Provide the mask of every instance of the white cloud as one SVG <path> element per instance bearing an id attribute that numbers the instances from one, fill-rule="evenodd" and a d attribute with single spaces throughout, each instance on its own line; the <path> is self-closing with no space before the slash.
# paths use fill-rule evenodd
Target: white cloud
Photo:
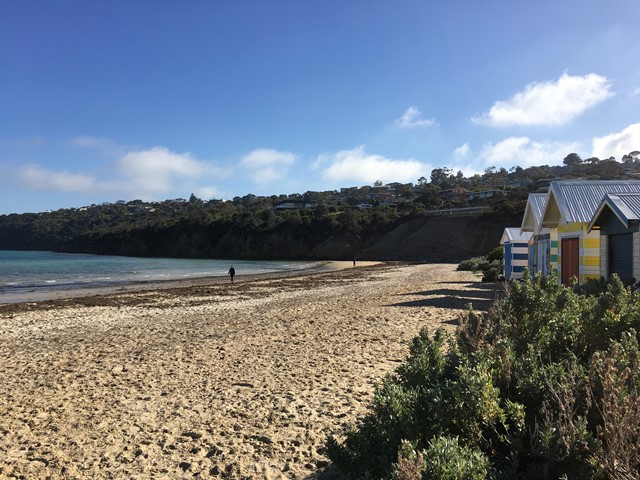
<path id="1" fill-rule="evenodd" d="M 57 172 L 45 169 L 37 165 L 30 165 L 24 167 L 18 171 L 16 175 L 19 181 L 23 183 L 26 187 L 35 190 L 90 193 L 96 191 L 99 187 L 96 180 L 93 176 L 83 174 L 66 172 L 65 171 Z"/>
<path id="2" fill-rule="evenodd" d="M 611 134 L 601 137 L 597 137 L 593 139 L 592 156 L 604 159 L 614 156 L 619 162 L 623 156 L 631 152 L 640 150 L 640 123 L 636 123 L 630 125 L 620 132 Z"/>
<path id="3" fill-rule="evenodd" d="M 435 119 L 423 119 L 420 110 L 413 106 L 409 106 L 401 117 L 395 120 L 394 124 L 395 124 L 397 128 L 403 129 L 407 128 L 424 127 L 430 127 L 436 125 Z"/>
<path id="4" fill-rule="evenodd" d="M 186 178 L 195 178 L 207 175 L 214 175 L 219 170 L 206 162 L 196 159 L 189 153 L 175 153 L 163 147 L 155 147 L 147 150 L 127 152 L 117 163 L 117 170 L 131 182 L 131 187 L 142 195 L 167 193 L 172 189 L 176 180 Z"/>
<path id="5" fill-rule="evenodd" d="M 99 176 L 92 174 L 50 170 L 37 165 L 26 166 L 16 171 L 14 177 L 29 189 L 96 194 L 94 193 L 117 193 L 135 198 L 150 199 L 178 190 L 189 193 L 194 192 L 206 198 L 219 194 L 218 189 L 205 183 L 224 178 L 228 173 L 211 164 L 194 158 L 190 153 L 175 153 L 163 147 L 157 147 L 146 150 L 131 151 L 120 157 L 112 167 L 111 174 L 105 172 Z M 93 146 L 92 142 L 88 142 L 86 146 Z"/>
<path id="6" fill-rule="evenodd" d="M 388 183 L 393 182 L 415 182 L 422 176 L 428 177 L 431 167 L 416 160 L 399 160 L 386 158 L 380 155 L 368 154 L 363 145 L 354 149 L 341 151 L 333 154 L 320 155 L 315 163 L 315 167 L 323 169 L 322 174 L 323 178 L 336 182 L 355 182 L 372 183 L 378 180 Z"/>
<path id="7" fill-rule="evenodd" d="M 580 145 L 576 143 L 562 142 L 537 142 L 533 141 L 527 137 L 510 137 L 495 144 L 491 143 L 485 145 L 481 153 L 481 159 L 485 167 L 493 166 L 498 167 L 510 168 L 514 166 L 520 166 L 524 168 L 537 165 L 560 165 L 568 153 L 575 152 L 580 149 Z"/>
<path id="8" fill-rule="evenodd" d="M 222 192 L 218 188 L 214 187 L 197 187 L 192 192 L 199 198 L 203 199 L 207 199 L 218 198 L 222 196 Z"/>
<path id="9" fill-rule="evenodd" d="M 295 154 L 289 152 L 263 148 L 254 150 L 248 154 L 241 160 L 240 165 L 248 171 L 252 179 L 255 183 L 262 184 L 270 183 L 284 178 L 288 173 L 290 168 L 295 162 L 297 158 Z"/>
<path id="10" fill-rule="evenodd" d="M 464 143 L 464 144 L 454 150 L 454 158 L 459 159 L 461 159 L 469 155 L 470 151 L 470 147 L 468 143 Z"/>
<path id="11" fill-rule="evenodd" d="M 490 111 L 472 119 L 475 123 L 498 127 L 502 127 L 518 125 L 524 126 L 545 125 L 560 125 L 570 121 L 578 116 L 588 109 L 612 96 L 609 82 L 606 77 L 591 73 L 584 76 L 572 76 L 565 73 L 556 81 L 530 83 L 523 91 L 518 93 L 506 101 L 498 101 L 491 107 Z"/>

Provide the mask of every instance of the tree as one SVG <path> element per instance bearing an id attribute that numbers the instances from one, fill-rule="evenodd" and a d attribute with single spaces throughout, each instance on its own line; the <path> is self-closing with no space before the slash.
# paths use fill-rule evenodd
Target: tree
<path id="1" fill-rule="evenodd" d="M 381 180 L 376 180 L 374 183 L 374 187 L 381 187 L 383 185 Z"/>
<path id="2" fill-rule="evenodd" d="M 443 168 L 439 168 L 432 170 L 430 177 L 431 179 L 431 183 L 438 184 L 448 183 L 449 180 L 453 178 L 453 170 L 444 166 Z"/>
<path id="3" fill-rule="evenodd" d="M 576 153 L 569 153 L 563 160 L 563 164 L 567 166 L 573 166 L 578 165 L 582 163 L 582 160 L 580 156 Z"/>

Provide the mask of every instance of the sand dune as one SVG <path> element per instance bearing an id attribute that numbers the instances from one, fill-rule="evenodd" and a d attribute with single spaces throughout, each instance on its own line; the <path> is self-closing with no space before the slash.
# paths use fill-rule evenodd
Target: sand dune
<path id="1" fill-rule="evenodd" d="M 486 308 L 495 292 L 468 272 L 455 272 L 455 265 L 375 265 L 290 277 L 182 287 L 27 304 L 1 305 L 0 315 L 0 478 L 171 478 L 214 477 L 266 479 L 317 478 L 329 463 L 324 453 L 325 440 L 366 412 L 375 382 L 394 369 L 407 354 L 407 343 L 424 324 L 452 329 L 463 305 L 472 302 L 475 308 Z"/>

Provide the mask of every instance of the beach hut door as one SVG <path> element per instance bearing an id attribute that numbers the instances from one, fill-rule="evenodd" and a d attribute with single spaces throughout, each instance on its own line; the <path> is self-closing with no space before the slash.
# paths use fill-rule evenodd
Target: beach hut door
<path id="1" fill-rule="evenodd" d="M 570 285 L 570 279 L 574 276 L 579 279 L 579 238 L 568 238 L 562 239 L 561 248 L 561 258 L 562 280 L 562 284 L 566 286 Z"/>
<path id="2" fill-rule="evenodd" d="M 622 280 L 630 280 L 633 276 L 632 266 L 633 250 L 633 242 L 631 233 L 621 234 L 609 235 L 609 274 L 617 273 Z"/>

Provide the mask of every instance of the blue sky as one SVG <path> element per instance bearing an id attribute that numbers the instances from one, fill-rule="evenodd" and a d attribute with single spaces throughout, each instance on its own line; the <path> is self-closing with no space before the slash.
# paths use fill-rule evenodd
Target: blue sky
<path id="1" fill-rule="evenodd" d="M 490 1 L 266 0 L 6 1 L 0 2 L 0 214 L 41 211 L 122 200 L 188 198 L 192 192 L 203 199 L 302 192 L 397 181 L 414 183 L 435 168 L 448 167 L 468 174 L 482 173 L 485 168 L 560 164 L 568 153 L 606 158 L 640 150 L 640 3 L 636 0 Z"/>

